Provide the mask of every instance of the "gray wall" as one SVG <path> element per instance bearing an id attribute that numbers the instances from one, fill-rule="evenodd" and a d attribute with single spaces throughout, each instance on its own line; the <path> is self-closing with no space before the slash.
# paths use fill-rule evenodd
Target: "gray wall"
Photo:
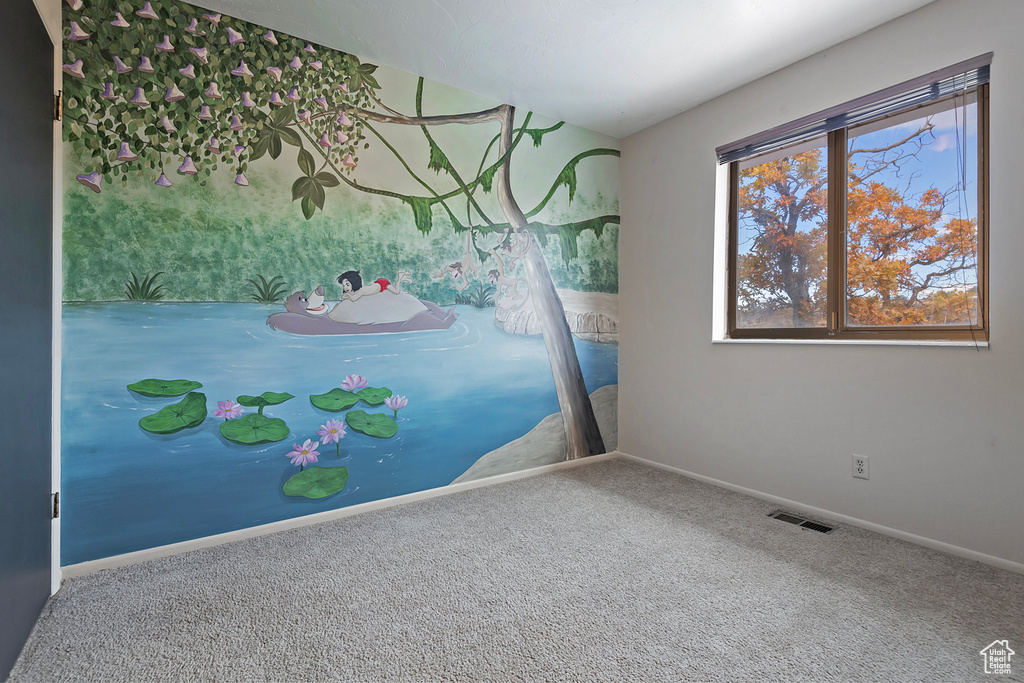
<path id="1" fill-rule="evenodd" d="M 697 474 L 1016 563 L 1024 563 L 1024 267 L 1024 229 L 1021 218 L 1024 100 L 1024 4 L 1013 0 L 942 0 L 625 139 L 622 144 L 620 274 L 620 451 Z M 712 343 L 716 146 L 988 51 L 994 51 L 991 87 L 991 349 Z M 851 478 L 851 453 L 871 456 L 871 481 Z"/>

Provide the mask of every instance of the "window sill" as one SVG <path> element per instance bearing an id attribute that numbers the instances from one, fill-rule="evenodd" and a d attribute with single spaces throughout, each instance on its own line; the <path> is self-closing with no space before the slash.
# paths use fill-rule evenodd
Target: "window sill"
<path id="1" fill-rule="evenodd" d="M 842 345 L 867 346 L 915 346 L 944 347 L 989 348 L 989 341 L 985 340 L 972 341 L 964 340 L 881 340 L 855 339 L 746 339 L 712 338 L 712 343 L 730 345 L 734 344 L 743 345 L 749 344 L 762 345 L 766 344 L 779 345 L 819 345 L 823 346 Z"/>

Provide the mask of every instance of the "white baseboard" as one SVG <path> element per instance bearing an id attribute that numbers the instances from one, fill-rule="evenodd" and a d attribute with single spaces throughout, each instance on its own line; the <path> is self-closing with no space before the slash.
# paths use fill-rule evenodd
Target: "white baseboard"
<path id="1" fill-rule="evenodd" d="M 511 473 L 441 487 L 294 518 L 234 531 L 70 565 L 61 568 L 63 578 L 73 578 L 95 572 L 251 538 L 343 518 L 372 511 L 529 477 L 618 457 L 617 451 L 599 455 L 547 465 Z"/>
<path id="2" fill-rule="evenodd" d="M 845 515 L 758 491 L 646 459 L 624 453 L 618 451 L 617 456 L 643 464 L 766 501 L 799 512 L 805 513 L 811 516 L 833 520 L 943 552 L 979 562 L 1015 573 L 1024 574 L 1024 564 L 972 550 Z"/>

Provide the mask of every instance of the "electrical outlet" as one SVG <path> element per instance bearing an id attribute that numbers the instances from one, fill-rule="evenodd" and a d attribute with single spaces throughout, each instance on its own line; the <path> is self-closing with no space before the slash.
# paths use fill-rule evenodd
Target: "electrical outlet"
<path id="1" fill-rule="evenodd" d="M 852 455 L 853 477 L 857 478 L 869 479 L 869 456 Z"/>

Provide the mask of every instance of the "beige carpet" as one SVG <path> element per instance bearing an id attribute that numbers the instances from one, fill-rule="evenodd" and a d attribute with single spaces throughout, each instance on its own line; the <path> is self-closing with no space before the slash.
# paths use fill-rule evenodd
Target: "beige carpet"
<path id="1" fill-rule="evenodd" d="M 827 536 L 766 517 L 767 503 L 616 458 L 571 469 L 69 580 L 51 600 L 13 673 L 11 681 L 847 681 L 1020 681 L 1024 668 L 1024 577 L 843 525 Z M 1012 677 L 985 676 L 979 651 L 995 639 L 1007 639 L 1019 654 Z"/>

